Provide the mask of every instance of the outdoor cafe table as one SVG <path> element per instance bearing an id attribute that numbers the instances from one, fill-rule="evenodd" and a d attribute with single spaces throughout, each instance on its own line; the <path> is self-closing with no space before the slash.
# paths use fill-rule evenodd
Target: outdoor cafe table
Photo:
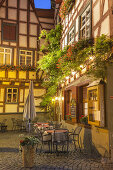
<path id="1" fill-rule="evenodd" d="M 34 126 L 40 129 L 47 128 L 49 127 L 49 124 L 47 123 L 35 123 Z"/>
<path id="2" fill-rule="evenodd" d="M 53 146 L 54 140 L 60 141 L 61 138 L 65 140 L 65 136 L 64 133 L 68 132 L 68 129 L 55 129 L 51 130 L 47 130 L 43 133 L 46 134 L 51 134 L 51 140 L 52 138 L 51 143 L 51 150 L 52 152 L 52 148 Z M 54 139 L 54 134 L 57 134 L 57 138 Z"/>

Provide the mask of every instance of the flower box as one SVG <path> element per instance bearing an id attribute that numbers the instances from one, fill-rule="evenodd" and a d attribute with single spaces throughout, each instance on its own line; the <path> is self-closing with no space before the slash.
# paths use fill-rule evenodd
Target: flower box
<path id="1" fill-rule="evenodd" d="M 55 0 L 56 5 L 57 4 L 59 4 L 63 1 L 61 0 Z"/>

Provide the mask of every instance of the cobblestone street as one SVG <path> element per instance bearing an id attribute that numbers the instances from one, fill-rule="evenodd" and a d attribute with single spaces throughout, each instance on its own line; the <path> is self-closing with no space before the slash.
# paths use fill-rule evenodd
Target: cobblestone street
<path id="1" fill-rule="evenodd" d="M 55 153 L 49 154 L 51 153 L 41 153 L 37 152 L 35 156 L 35 165 L 31 170 L 74 170 L 112 170 L 113 168 L 113 164 L 102 164 L 101 162 L 101 158 L 93 155 L 86 154 L 82 152 L 77 151 L 75 152 L 69 152 L 69 154 L 59 154 L 58 157 Z M 20 150 L 19 152 L 19 134 L 21 133 L 15 132 L 6 132 L 4 133 L 0 133 L 0 170 L 28 170 L 31 168 L 23 168 L 22 159 L 22 154 Z"/>

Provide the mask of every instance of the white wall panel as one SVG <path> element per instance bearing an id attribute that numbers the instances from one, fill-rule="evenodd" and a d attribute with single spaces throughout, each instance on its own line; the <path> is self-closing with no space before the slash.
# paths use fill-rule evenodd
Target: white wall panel
<path id="1" fill-rule="evenodd" d="M 106 17 L 106 19 L 102 22 L 101 27 L 101 34 L 110 35 L 110 28 L 109 17 L 110 16 Z"/>
<path id="2" fill-rule="evenodd" d="M 27 34 L 27 23 L 19 23 L 19 33 L 22 34 Z"/>
<path id="3" fill-rule="evenodd" d="M 0 18 L 5 18 L 5 8 L 1 7 L 0 10 Z"/>
<path id="4" fill-rule="evenodd" d="M 100 19 L 100 1 L 98 1 L 98 3 L 94 6 L 93 11 L 93 22 L 94 26 L 93 24 L 94 27 Z"/>
<path id="5" fill-rule="evenodd" d="M 20 21 L 26 21 L 27 23 L 27 11 L 24 11 L 20 10 Z"/>
<path id="6" fill-rule="evenodd" d="M 29 37 L 29 44 L 30 48 L 37 48 L 37 37 Z"/>
<path id="7" fill-rule="evenodd" d="M 8 0 L 8 6 L 11 7 L 17 7 L 17 0 Z"/>
<path id="8" fill-rule="evenodd" d="M 22 47 L 27 47 L 27 36 L 19 36 L 19 46 Z"/>
<path id="9" fill-rule="evenodd" d="M 20 8 L 25 9 L 27 9 L 27 0 L 20 0 Z"/>
<path id="10" fill-rule="evenodd" d="M 17 10 L 15 9 L 8 9 L 8 19 L 16 20 L 17 18 Z"/>
<path id="11" fill-rule="evenodd" d="M 103 16 L 108 10 L 108 0 L 105 0 L 104 7 Z"/>
<path id="12" fill-rule="evenodd" d="M 13 113 L 17 112 L 17 104 L 6 104 L 5 107 L 5 112 L 8 113 Z"/>
<path id="13" fill-rule="evenodd" d="M 36 97 L 44 95 L 46 91 L 45 89 L 34 89 L 34 96 L 38 96 Z"/>
<path id="14" fill-rule="evenodd" d="M 30 35 L 36 35 L 37 37 L 37 25 L 30 24 Z"/>
<path id="15" fill-rule="evenodd" d="M 37 23 L 38 23 L 37 19 L 34 12 L 30 12 L 30 22 Z"/>

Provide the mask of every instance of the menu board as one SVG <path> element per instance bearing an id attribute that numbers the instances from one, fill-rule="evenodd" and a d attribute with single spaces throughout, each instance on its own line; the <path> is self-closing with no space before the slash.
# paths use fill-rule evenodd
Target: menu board
<path id="1" fill-rule="evenodd" d="M 71 118 L 76 118 L 76 103 L 75 99 L 72 99 L 71 102 Z"/>

